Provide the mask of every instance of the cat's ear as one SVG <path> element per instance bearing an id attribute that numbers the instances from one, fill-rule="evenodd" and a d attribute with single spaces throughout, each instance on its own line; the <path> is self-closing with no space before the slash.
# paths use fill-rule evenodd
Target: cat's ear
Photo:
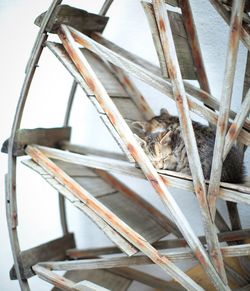
<path id="1" fill-rule="evenodd" d="M 146 141 L 139 137 L 138 135 L 134 134 L 134 136 L 136 140 L 142 148 L 145 148 L 147 144 Z"/>
<path id="2" fill-rule="evenodd" d="M 160 116 L 163 117 L 164 116 L 165 117 L 169 117 L 170 115 L 167 109 L 163 108 L 160 110 Z"/>
<path id="3" fill-rule="evenodd" d="M 160 135 L 162 135 L 160 140 L 160 144 L 163 145 L 169 145 L 171 141 L 173 133 L 172 131 L 167 131 L 169 132 L 164 132 Z"/>
<path id="4" fill-rule="evenodd" d="M 139 137 L 144 137 L 146 135 L 147 131 L 147 122 L 143 122 L 137 121 L 136 122 L 132 122 L 130 126 L 130 127 L 134 134 L 135 134 Z"/>

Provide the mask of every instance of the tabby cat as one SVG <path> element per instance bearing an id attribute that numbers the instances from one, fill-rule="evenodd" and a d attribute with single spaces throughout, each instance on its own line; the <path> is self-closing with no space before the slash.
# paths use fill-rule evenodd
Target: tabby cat
<path id="1" fill-rule="evenodd" d="M 171 116 L 166 109 L 162 109 L 160 115 L 154 117 L 150 120 L 145 122 L 133 122 L 131 127 L 140 144 L 156 169 L 165 169 L 185 173 L 191 175 L 186 151 L 180 127 L 179 118 L 175 116 Z M 215 131 L 209 127 L 194 121 L 192 121 L 203 172 L 205 179 L 209 179 L 211 170 L 213 152 L 215 137 Z M 243 183 L 244 173 L 244 169 L 242 155 L 240 151 L 234 145 L 223 164 L 221 181 L 233 183 Z"/>

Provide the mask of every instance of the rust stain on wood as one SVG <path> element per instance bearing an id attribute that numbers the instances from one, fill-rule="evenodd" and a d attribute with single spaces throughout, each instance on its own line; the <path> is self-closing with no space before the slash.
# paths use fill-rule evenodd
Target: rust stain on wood
<path id="1" fill-rule="evenodd" d="M 159 26 L 161 31 L 166 32 L 166 29 L 164 21 L 161 17 L 159 21 Z"/>
<path id="2" fill-rule="evenodd" d="M 197 247 L 194 251 L 194 254 L 203 267 L 207 268 L 207 262 L 206 262 L 204 257 L 203 255 Z"/>
<path id="3" fill-rule="evenodd" d="M 232 26 L 231 33 L 230 49 L 234 51 L 238 44 L 239 32 L 240 26 L 241 26 L 239 18 L 236 16 L 234 19 Z"/>
<path id="4" fill-rule="evenodd" d="M 234 123 L 232 123 L 230 127 L 228 132 L 230 139 L 234 139 L 236 132 L 237 125 Z"/>

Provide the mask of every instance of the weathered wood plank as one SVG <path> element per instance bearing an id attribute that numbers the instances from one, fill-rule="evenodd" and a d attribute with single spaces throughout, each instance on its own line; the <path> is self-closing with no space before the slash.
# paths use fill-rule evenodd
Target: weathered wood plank
<path id="1" fill-rule="evenodd" d="M 22 262 L 20 270 L 22 279 L 27 279 L 35 275 L 31 267 L 39 262 L 50 260 L 62 260 L 66 258 L 66 250 L 70 248 L 75 247 L 75 243 L 73 234 L 69 234 L 63 237 L 35 247 L 28 250 L 22 251 L 19 256 L 19 260 Z M 10 276 L 11 280 L 16 280 L 17 277 L 14 266 L 10 271 Z"/>
<path id="2" fill-rule="evenodd" d="M 152 8 L 152 4 L 148 2 L 142 1 L 141 3 L 145 13 L 151 32 L 152 37 L 156 51 L 158 58 L 161 70 L 161 74 L 166 78 L 168 78 L 168 73 L 166 67 L 164 63 L 164 57 L 163 55 L 161 43 L 159 38 L 158 29 L 155 18 L 154 13 Z"/>
<path id="3" fill-rule="evenodd" d="M 218 195 L 219 191 L 221 175 L 223 163 L 223 152 L 228 124 L 229 112 L 230 108 L 233 85 L 236 67 L 237 56 L 242 18 L 245 0 L 240 1 L 234 1 L 234 5 L 232 11 L 230 26 L 229 38 L 227 54 L 225 69 L 222 92 L 221 95 L 221 102 L 219 114 L 216 131 L 216 135 L 212 162 L 211 175 L 210 180 L 213 182 L 209 184 L 208 193 L 208 199 L 212 217 L 214 217 L 215 213 L 216 205 L 216 199 Z"/>
<path id="4" fill-rule="evenodd" d="M 94 31 L 102 32 L 104 29 L 108 21 L 108 17 L 103 16 L 87 12 L 87 11 L 66 5 L 58 5 L 49 20 L 46 26 L 45 31 L 52 33 L 56 33 L 59 28 L 61 24 L 69 25 L 85 33 L 90 33 Z M 46 11 L 38 16 L 35 20 L 35 24 L 40 27 L 46 13 Z"/>
<path id="5" fill-rule="evenodd" d="M 52 284 L 57 287 L 61 290 L 72 291 L 108 291 L 111 289 L 107 289 L 86 280 L 79 283 L 76 283 L 70 280 L 56 274 L 49 270 L 38 265 L 33 266 L 33 268 L 34 272 L 38 275 L 38 277 Z"/>
<path id="6" fill-rule="evenodd" d="M 63 277 L 64 277 L 71 280 L 75 282 L 79 282 L 85 280 L 90 281 L 98 285 L 113 291 L 126 291 L 129 287 L 132 281 L 131 279 L 126 278 L 123 276 L 109 270 L 103 270 L 99 269 L 101 270 L 81 270 L 67 271 Z M 60 291 L 60 289 L 56 287 L 55 287 L 50 291 Z"/>
<path id="7" fill-rule="evenodd" d="M 81 200 L 84 204 L 106 221 L 109 225 L 141 251 L 147 254 L 150 259 L 161 267 L 180 283 L 185 286 L 189 286 L 190 289 L 195 290 L 202 290 L 197 284 L 184 275 L 184 273 L 165 257 L 162 257 L 142 236 L 137 233 L 121 220 L 116 216 L 107 208 L 93 197 L 84 189 L 78 184 L 73 180 L 64 172 L 52 162 L 41 152 L 36 148 L 31 146 L 27 146 L 26 150 L 29 155 L 42 167 L 47 171 L 56 177 L 59 182 L 66 187 L 76 197 Z"/>
<path id="8" fill-rule="evenodd" d="M 83 54 L 86 58 L 100 80 L 104 86 L 110 97 L 127 97 L 127 92 L 125 91 L 123 87 L 118 81 L 112 73 L 107 65 L 96 55 L 90 51 L 86 49 L 81 49 L 81 50 Z"/>
<path id="9" fill-rule="evenodd" d="M 104 204 L 109 209 L 134 230 L 141 235 L 150 243 L 152 243 L 166 236 L 168 233 L 161 225 L 156 223 L 154 219 L 147 213 L 140 208 L 130 200 L 123 196 L 120 192 L 115 193 L 100 197 L 98 200 Z"/>
<path id="10" fill-rule="evenodd" d="M 20 156 L 25 154 L 25 150 L 24 150 L 26 145 L 35 143 L 36 144 L 44 145 L 54 147 L 58 147 L 61 140 L 69 140 L 70 138 L 71 132 L 71 128 L 69 127 L 62 127 L 60 128 L 51 128 L 47 129 L 47 128 L 25 129 L 21 129 L 16 132 L 14 140 L 13 151 L 13 155 L 16 156 Z M 8 153 L 9 138 L 4 143 L 2 147 L 1 151 L 5 153 Z"/>
<path id="11" fill-rule="evenodd" d="M 209 93 L 210 93 L 210 90 L 208 80 L 203 62 L 201 50 L 199 45 L 197 32 L 195 26 L 195 25 L 189 0 L 186 1 L 182 0 L 179 3 L 182 12 L 183 20 L 188 39 L 191 48 L 193 59 L 195 65 L 197 78 L 199 82 L 200 86 L 200 88 Z"/>
<path id="12" fill-rule="evenodd" d="M 193 128 L 189 113 L 189 109 L 184 86 L 182 79 L 179 63 L 173 38 L 168 14 L 165 9 L 164 2 L 160 0 L 153 0 L 153 6 L 159 31 L 159 35 L 161 40 L 165 61 L 173 87 L 173 92 L 175 99 L 178 112 L 181 129 L 189 163 L 189 165 L 193 179 L 195 193 L 200 207 L 203 225 L 207 241 L 210 257 L 216 269 L 222 280 L 222 282 L 219 277 L 212 280 L 216 288 L 221 288 L 221 290 L 227 290 L 227 279 L 223 263 L 222 254 L 221 256 L 215 225 L 211 219 L 210 212 L 206 197 L 206 190 L 204 177 Z"/>
<path id="13" fill-rule="evenodd" d="M 139 195 L 132 190 L 123 183 L 117 179 L 112 175 L 105 171 L 99 170 L 97 169 L 94 171 L 108 183 L 118 191 L 120 192 L 135 204 L 138 205 L 148 218 L 150 216 L 151 218 L 155 220 L 156 223 L 161 225 L 166 231 L 171 233 L 175 235 L 177 237 L 182 237 L 181 233 L 171 219 L 168 218 L 164 215 L 157 209 Z"/>
<path id="14" fill-rule="evenodd" d="M 175 291 L 179 290 L 179 291 L 184 289 L 182 287 L 178 287 L 174 284 L 168 281 L 166 281 L 158 277 L 153 276 L 147 273 L 144 273 L 135 269 L 123 267 L 124 268 L 114 268 L 110 269 L 112 273 L 121 275 L 128 279 L 135 280 L 153 288 L 159 288 L 162 290 Z M 121 290 L 116 290 L 119 291 Z"/>
<path id="15" fill-rule="evenodd" d="M 154 115 L 153 111 L 149 105 L 145 98 L 142 94 L 138 89 L 130 77 L 121 69 L 111 64 L 110 63 L 111 68 L 115 75 L 119 80 L 122 85 L 127 92 L 129 97 L 133 100 L 139 110 L 143 116 L 145 120 L 147 120 L 151 119 Z"/>

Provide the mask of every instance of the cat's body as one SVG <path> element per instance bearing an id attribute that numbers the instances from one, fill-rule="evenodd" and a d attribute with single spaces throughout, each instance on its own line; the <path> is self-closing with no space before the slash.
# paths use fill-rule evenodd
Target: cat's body
<path id="1" fill-rule="evenodd" d="M 146 122 L 135 122 L 133 125 L 134 132 L 139 136 L 139 141 L 142 147 L 154 166 L 158 169 L 165 169 L 185 173 L 191 175 L 186 151 L 178 117 L 172 116 L 165 110 L 162 110 L 160 115 L 153 118 Z M 205 179 L 209 179 L 210 176 L 215 137 L 215 132 L 209 127 L 193 121 L 193 126 L 202 167 Z M 235 183 L 242 183 L 244 176 L 244 168 L 241 153 L 234 145 L 223 164 L 221 181 Z"/>

